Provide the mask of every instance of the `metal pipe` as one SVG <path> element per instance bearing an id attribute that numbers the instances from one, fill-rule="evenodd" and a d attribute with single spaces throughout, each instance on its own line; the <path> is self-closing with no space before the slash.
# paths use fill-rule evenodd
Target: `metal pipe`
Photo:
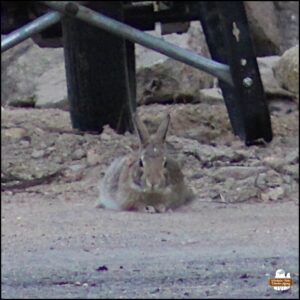
<path id="1" fill-rule="evenodd" d="M 1 39 L 1 52 L 3 52 L 23 41 L 31 36 L 60 21 L 62 14 L 58 12 L 54 12 L 52 11 L 42 16 L 27 24 L 19 29 L 14 31 L 9 34 L 3 39 Z"/>
<path id="2" fill-rule="evenodd" d="M 143 32 L 125 24 L 105 16 L 90 9 L 73 2 L 63 1 L 40 1 L 49 7 L 64 13 L 70 16 L 75 17 L 95 26 L 125 38 L 131 41 L 142 45 L 146 47 L 159 52 L 172 58 L 187 64 L 211 74 L 233 86 L 233 83 L 229 66 L 198 55 L 192 51 L 184 49 L 149 34 Z"/>

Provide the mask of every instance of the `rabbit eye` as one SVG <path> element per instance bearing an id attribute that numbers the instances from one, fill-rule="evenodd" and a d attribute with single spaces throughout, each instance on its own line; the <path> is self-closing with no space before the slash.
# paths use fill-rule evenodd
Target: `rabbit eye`
<path id="1" fill-rule="evenodd" d="M 167 166 L 167 161 L 168 160 L 164 159 L 163 166 L 165 169 Z"/>
<path id="2" fill-rule="evenodd" d="M 143 162 L 141 158 L 139 161 L 139 166 L 142 167 L 143 167 Z"/>

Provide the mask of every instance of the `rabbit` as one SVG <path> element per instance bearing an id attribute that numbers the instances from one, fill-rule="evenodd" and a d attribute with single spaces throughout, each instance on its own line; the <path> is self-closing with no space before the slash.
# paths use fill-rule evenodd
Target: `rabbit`
<path id="1" fill-rule="evenodd" d="M 100 184 L 100 193 L 95 206 L 110 209 L 149 212 L 163 212 L 170 211 L 194 199 L 194 194 L 185 183 L 183 174 L 177 161 L 167 155 L 166 150 L 165 142 L 170 120 L 170 114 L 166 115 L 155 134 L 150 136 L 145 124 L 141 121 L 136 113 L 133 117 L 133 122 L 140 144 L 138 151 L 131 153 L 126 156 L 115 159 L 108 169 Z"/>

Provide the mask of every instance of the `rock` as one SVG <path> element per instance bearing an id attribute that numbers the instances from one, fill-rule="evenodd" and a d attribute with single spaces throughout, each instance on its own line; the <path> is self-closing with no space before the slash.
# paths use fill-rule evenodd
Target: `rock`
<path id="1" fill-rule="evenodd" d="M 158 63 L 150 67 L 141 69 L 137 71 L 137 100 L 139 104 L 164 103 L 174 103 L 199 102 L 199 90 L 205 88 L 213 87 L 213 77 L 206 73 L 200 71 L 194 68 L 169 58 L 165 61 L 161 63 Z"/>
<path id="2" fill-rule="evenodd" d="M 280 60 L 280 56 L 272 56 L 268 57 L 258 57 L 257 60 L 261 77 L 264 89 L 265 92 L 268 97 L 287 97 L 292 98 L 293 94 L 287 90 L 282 88 L 281 84 L 278 81 L 275 76 L 274 72 L 274 68 L 276 67 Z"/>
<path id="3" fill-rule="evenodd" d="M 2 129 L 1 131 L 4 137 L 7 137 L 14 140 L 19 140 L 23 138 L 28 136 L 28 133 L 26 129 L 18 127 L 14 127 L 16 128 L 12 128 Z"/>
<path id="4" fill-rule="evenodd" d="M 56 66 L 48 69 L 37 79 L 36 84 L 36 92 L 35 90 L 36 101 L 35 106 L 41 108 L 58 108 L 68 110 L 69 106 L 67 98 L 67 89 L 64 62 Z"/>
<path id="5" fill-rule="evenodd" d="M 279 54 L 281 39 L 280 31 L 278 25 L 276 11 L 275 7 L 273 2 L 269 1 L 254 2 L 252 1 L 244 1 L 244 4 L 247 16 L 255 50 L 256 56 L 266 56 L 275 55 Z"/>
<path id="6" fill-rule="evenodd" d="M 201 89 L 199 92 L 200 103 L 201 102 L 206 102 L 212 104 L 214 104 L 219 103 L 224 101 L 221 89 L 219 88 L 211 88 L 207 89 Z"/>
<path id="7" fill-rule="evenodd" d="M 299 163 L 299 154 L 298 149 L 296 150 L 290 151 L 289 153 L 284 156 L 280 157 L 277 155 L 271 155 L 264 158 L 263 161 L 265 165 L 269 166 L 275 170 L 279 172 L 280 172 L 285 169 L 286 166 L 297 164 Z"/>
<path id="8" fill-rule="evenodd" d="M 299 165 L 286 165 L 282 167 L 282 171 L 286 174 L 288 174 L 292 176 L 292 178 L 298 181 L 299 179 Z"/>
<path id="9" fill-rule="evenodd" d="M 219 190 L 213 197 L 213 198 L 218 200 L 219 202 L 230 203 L 235 203 L 248 201 L 253 200 L 257 198 L 257 189 L 254 185 L 254 179 L 253 177 L 249 177 L 242 180 L 234 180 L 231 178 L 229 178 L 222 183 L 222 187 Z"/>
<path id="10" fill-rule="evenodd" d="M 84 174 L 84 166 L 78 165 L 74 165 L 69 167 L 63 172 L 64 177 L 64 181 L 67 182 L 71 182 L 78 181 L 82 179 Z"/>
<path id="11" fill-rule="evenodd" d="M 77 172 L 82 171 L 85 167 L 84 165 L 80 164 L 76 164 L 68 166 L 68 170 L 69 169 L 73 172 Z"/>
<path id="12" fill-rule="evenodd" d="M 279 82 L 282 87 L 286 89 L 295 94 L 298 99 L 299 99 L 299 45 L 296 46 L 292 48 L 291 48 L 284 53 L 280 59 L 276 67 L 275 68 L 275 76 Z"/>
<path id="13" fill-rule="evenodd" d="M 261 189 L 265 189 L 266 187 L 271 188 L 273 188 L 279 186 L 283 184 L 283 179 L 281 175 L 279 173 L 272 169 L 271 169 L 266 172 L 267 173 L 259 174 L 257 180 L 257 184 Z"/>
<path id="14" fill-rule="evenodd" d="M 38 150 L 34 149 L 31 155 L 32 158 L 37 159 L 43 157 L 45 155 L 45 151 L 43 150 Z"/>
<path id="15" fill-rule="evenodd" d="M 87 152 L 87 165 L 90 166 L 94 166 L 101 162 L 101 155 L 99 155 L 99 153 L 94 149 L 89 149 Z"/>
<path id="16" fill-rule="evenodd" d="M 281 158 L 277 156 L 273 155 L 269 155 L 271 156 L 268 156 L 263 159 L 263 163 L 267 166 L 268 166 L 276 170 L 280 170 L 285 163 L 285 161 Z"/>
<path id="17" fill-rule="evenodd" d="M 218 180 L 225 180 L 228 178 L 232 178 L 236 180 L 239 180 L 244 179 L 251 176 L 251 177 L 259 174 L 266 170 L 266 168 L 264 167 L 257 167 L 237 166 L 225 166 L 227 167 L 222 167 L 218 168 L 215 172 L 213 172 L 212 176 Z"/>
<path id="18" fill-rule="evenodd" d="M 86 154 L 84 150 L 82 149 L 77 149 L 73 152 L 72 157 L 72 159 L 77 160 L 79 160 L 86 156 Z"/>
<path id="19" fill-rule="evenodd" d="M 64 64 L 63 48 L 41 48 L 33 43 L 32 39 L 28 39 L 2 54 L 1 59 L 2 64 L 1 73 L 2 88 L 1 93 L 2 104 L 6 103 L 7 104 L 13 103 L 15 105 L 21 102 L 21 105 L 31 106 L 40 101 L 39 97 L 46 99 L 51 96 L 51 99 L 60 99 L 62 85 L 67 85 L 63 80 L 57 88 L 57 78 L 63 78 L 60 76 L 64 76 L 65 71 L 62 71 Z M 38 90 L 41 83 L 44 84 L 38 94 L 36 91 Z M 50 72 L 51 76 L 42 77 L 45 73 Z M 43 88 L 46 84 L 47 89 Z"/>
<path id="20" fill-rule="evenodd" d="M 22 148 L 26 148 L 30 146 L 30 141 L 28 140 L 21 140 L 19 143 L 20 147 Z"/>
<path id="21" fill-rule="evenodd" d="M 284 160 L 286 164 L 292 164 L 299 163 L 299 149 L 295 149 L 297 150 L 290 151 L 285 157 Z"/>
<path id="22" fill-rule="evenodd" d="M 136 45 L 137 77 L 137 100 L 138 104 L 163 103 L 191 102 L 198 101 L 199 94 L 198 93 L 201 88 L 209 88 L 213 86 L 213 77 L 206 73 L 192 67 L 140 46 Z M 189 49 L 205 57 L 210 57 L 201 26 L 198 22 L 191 22 L 190 28 L 187 33 L 181 34 L 175 34 L 163 35 L 163 39 L 176 45 L 183 48 Z M 150 33 L 160 37 L 160 33 L 157 31 Z"/>
<path id="23" fill-rule="evenodd" d="M 276 201 L 283 197 L 285 193 L 284 189 L 280 186 L 278 187 L 277 187 L 270 189 L 269 190 L 267 193 L 268 200 L 272 201 Z"/>

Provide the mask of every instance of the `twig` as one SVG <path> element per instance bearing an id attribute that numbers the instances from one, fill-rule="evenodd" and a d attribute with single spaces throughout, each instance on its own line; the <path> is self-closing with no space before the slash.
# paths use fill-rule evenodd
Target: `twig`
<path id="1" fill-rule="evenodd" d="M 21 189 L 25 189 L 36 185 L 47 184 L 51 182 L 62 174 L 63 169 L 61 169 L 51 174 L 43 176 L 39 178 L 26 180 L 27 179 L 22 179 L 13 175 L 9 174 L 8 178 L 11 178 L 9 179 L 16 178 L 13 180 L 16 180 L 21 181 L 21 182 L 13 184 L 2 184 L 1 187 L 1 191 L 12 190 Z"/>

